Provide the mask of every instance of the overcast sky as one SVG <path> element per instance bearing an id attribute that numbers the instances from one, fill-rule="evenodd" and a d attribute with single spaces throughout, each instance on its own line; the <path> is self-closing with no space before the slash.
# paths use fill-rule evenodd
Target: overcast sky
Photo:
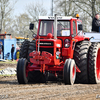
<path id="1" fill-rule="evenodd" d="M 15 4 L 14 11 L 14 15 L 20 15 L 20 14 L 25 12 L 26 6 L 27 5 L 29 5 L 33 3 L 38 3 L 38 2 L 43 5 L 40 6 L 43 6 L 45 9 L 46 7 L 46 9 L 50 15 L 51 9 L 51 1 L 53 0 L 17 0 L 17 3 Z"/>

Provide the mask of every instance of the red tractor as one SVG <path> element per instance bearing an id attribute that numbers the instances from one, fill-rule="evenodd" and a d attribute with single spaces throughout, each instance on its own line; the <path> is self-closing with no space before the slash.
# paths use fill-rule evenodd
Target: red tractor
<path id="1" fill-rule="evenodd" d="M 17 77 L 19 84 L 25 84 L 29 82 L 36 82 L 34 83 L 41 82 L 45 82 L 47 81 L 49 76 L 53 74 L 55 78 L 58 79 L 62 80 L 65 84 L 74 84 L 74 82 L 79 83 L 100 83 L 100 63 L 99 65 L 100 59 L 100 44 L 98 43 L 93 42 L 93 43 L 90 42 L 90 38 L 86 37 L 83 35 L 82 26 L 82 21 L 78 18 L 67 17 L 61 16 L 57 16 L 56 13 L 54 17 L 41 16 L 39 19 L 38 29 L 36 37 L 36 40 L 30 41 L 32 42 L 26 41 L 22 44 L 22 46 L 20 52 L 20 58 L 17 65 Z M 33 25 L 34 27 L 33 23 L 30 27 L 30 29 L 33 29 Z"/>

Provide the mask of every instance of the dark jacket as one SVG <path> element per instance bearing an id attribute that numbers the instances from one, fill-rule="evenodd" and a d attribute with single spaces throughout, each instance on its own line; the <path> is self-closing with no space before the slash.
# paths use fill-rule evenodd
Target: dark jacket
<path id="1" fill-rule="evenodd" d="M 100 20 L 99 20 L 95 18 L 94 18 L 92 22 L 92 31 L 99 32 L 100 22 Z"/>
<path id="2" fill-rule="evenodd" d="M 0 45 L 0 49 L 1 49 L 3 53 L 4 49 L 3 45 Z"/>
<path id="3" fill-rule="evenodd" d="M 11 49 L 11 53 L 13 53 L 15 48 L 16 47 L 12 47 Z"/>
<path id="4" fill-rule="evenodd" d="M 4 50 L 4 46 L 2 44 L 2 53 Z"/>

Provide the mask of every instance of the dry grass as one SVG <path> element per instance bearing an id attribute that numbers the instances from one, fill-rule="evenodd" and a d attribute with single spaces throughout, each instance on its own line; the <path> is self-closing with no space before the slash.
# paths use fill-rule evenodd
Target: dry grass
<path id="1" fill-rule="evenodd" d="M 16 60 L 10 61 L 12 60 L 8 60 L 4 61 L 0 61 L 0 64 L 17 64 L 17 61 Z"/>

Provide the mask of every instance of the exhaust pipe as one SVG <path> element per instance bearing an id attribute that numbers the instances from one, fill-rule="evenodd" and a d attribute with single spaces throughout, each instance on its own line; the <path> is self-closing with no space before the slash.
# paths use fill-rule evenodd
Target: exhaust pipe
<path id="1" fill-rule="evenodd" d="M 54 19 L 54 39 L 57 39 L 57 14 L 55 14 Z"/>

